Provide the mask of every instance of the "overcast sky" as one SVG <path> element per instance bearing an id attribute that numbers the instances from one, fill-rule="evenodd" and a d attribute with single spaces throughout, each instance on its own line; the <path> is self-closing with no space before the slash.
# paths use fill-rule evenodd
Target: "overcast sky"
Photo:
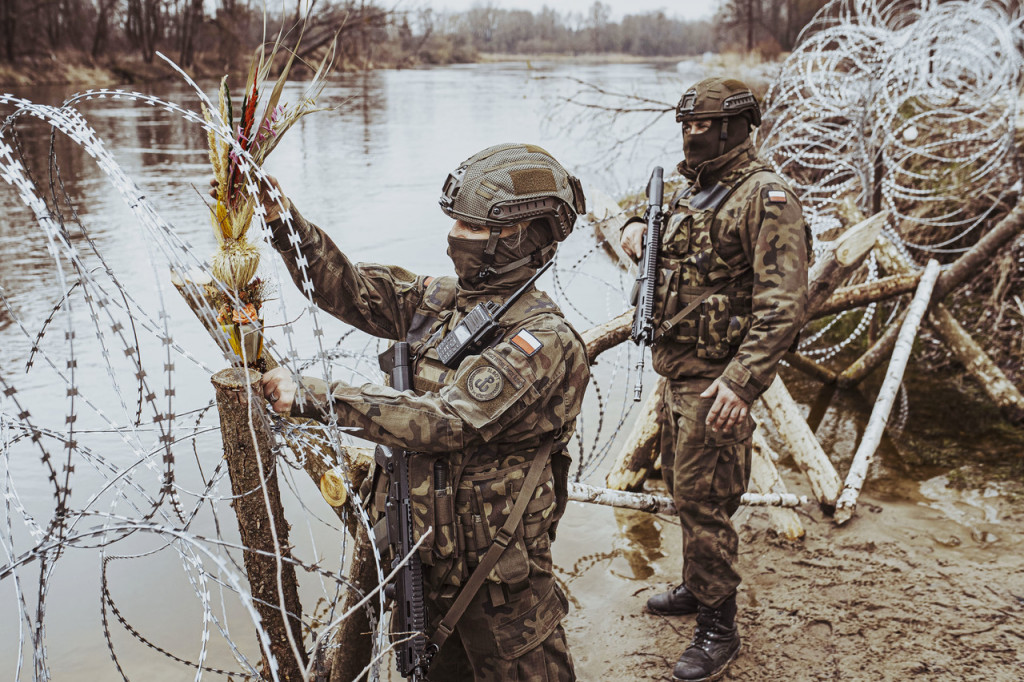
<path id="1" fill-rule="evenodd" d="M 618 21 L 626 14 L 637 14 L 660 10 L 667 15 L 685 19 L 695 19 L 710 18 L 718 8 L 721 0 L 601 0 L 603 4 L 609 7 L 612 21 Z M 594 4 L 594 0 L 489 0 L 489 4 L 505 9 L 524 9 L 536 12 L 546 5 L 563 14 L 570 12 L 584 13 Z M 433 7 L 438 10 L 446 9 L 456 11 L 468 10 L 474 6 L 485 4 L 484 0 L 421 0 L 422 5 Z"/>

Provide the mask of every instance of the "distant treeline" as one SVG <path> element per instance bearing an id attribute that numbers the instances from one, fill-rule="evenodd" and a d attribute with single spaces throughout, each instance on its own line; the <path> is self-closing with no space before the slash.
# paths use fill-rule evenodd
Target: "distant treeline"
<path id="1" fill-rule="evenodd" d="M 299 48 L 300 56 L 312 57 L 337 37 L 342 68 L 358 68 L 475 61 L 480 53 L 555 54 L 621 53 L 645 57 L 695 55 L 710 51 L 757 51 L 769 58 L 792 48 L 799 32 L 825 0 L 727 0 L 711 20 L 686 21 L 665 16 L 662 12 L 628 15 L 616 22 L 610 21 L 610 8 L 598 0 L 584 13 L 562 13 L 547 7 L 537 12 L 500 9 L 493 3 L 483 3 L 466 12 L 450 13 L 428 9 L 398 10 L 380 0 L 294 0 L 294 12 L 277 10 L 265 20 L 262 0 L 15 0 L 0 0 L 0 62 L 12 63 L 73 53 L 98 65 L 130 56 L 151 63 L 158 49 L 186 67 L 208 66 L 218 70 L 243 63 L 263 38 L 265 23 L 271 37 L 281 25 L 293 26 L 305 18 L 305 34 Z"/>

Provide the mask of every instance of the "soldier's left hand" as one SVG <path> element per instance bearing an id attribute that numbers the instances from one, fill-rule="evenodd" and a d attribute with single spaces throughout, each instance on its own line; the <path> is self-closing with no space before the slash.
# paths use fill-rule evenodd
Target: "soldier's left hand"
<path id="1" fill-rule="evenodd" d="M 719 377 L 699 397 L 704 398 L 715 397 L 715 401 L 712 406 L 706 419 L 706 425 L 714 431 L 731 431 L 741 420 L 746 418 L 749 411 L 749 405 L 733 391 Z"/>
<path id="2" fill-rule="evenodd" d="M 264 397 L 271 402 L 275 412 L 285 415 L 289 415 L 296 394 L 297 386 L 288 370 L 282 367 L 278 367 L 263 374 L 261 384 Z"/>

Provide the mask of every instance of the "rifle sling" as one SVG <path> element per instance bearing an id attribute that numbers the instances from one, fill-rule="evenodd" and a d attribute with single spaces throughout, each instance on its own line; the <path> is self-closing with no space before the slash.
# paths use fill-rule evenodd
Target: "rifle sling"
<path id="1" fill-rule="evenodd" d="M 727 279 L 707 289 L 681 311 L 668 320 L 664 321 L 658 328 L 654 337 L 655 342 L 696 309 L 702 302 L 715 293 L 721 290 L 733 280 Z"/>
<path id="2" fill-rule="evenodd" d="M 541 478 L 555 444 L 553 440 L 542 448 L 532 462 L 512 509 L 506 521 L 495 537 L 491 545 L 460 591 L 456 599 L 429 640 L 427 645 L 434 645 L 438 651 L 452 633 L 461 617 L 504 551 L 513 539 L 517 528 L 536 489 L 541 482 Z"/>

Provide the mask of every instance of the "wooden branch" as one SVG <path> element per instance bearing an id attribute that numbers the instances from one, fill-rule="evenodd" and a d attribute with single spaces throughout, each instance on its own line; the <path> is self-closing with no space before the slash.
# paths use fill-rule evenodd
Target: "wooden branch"
<path id="1" fill-rule="evenodd" d="M 976 378 L 985 392 L 996 404 L 1007 419 L 1013 422 L 1024 422 L 1024 396 L 954 317 L 945 306 L 938 304 L 929 311 L 927 321 L 932 326 L 956 359 Z"/>
<path id="2" fill-rule="evenodd" d="M 262 407 L 265 402 L 259 390 L 260 372 L 233 368 L 216 373 L 211 380 L 215 388 L 222 436 L 241 542 L 244 547 L 243 559 L 256 611 L 260 614 L 262 627 L 269 641 L 268 649 L 259 638 L 263 661 L 263 670 L 269 672 L 274 664 L 281 680 L 298 681 L 303 679 L 302 668 L 307 663 L 303 643 L 301 610 L 294 564 L 290 562 L 289 526 L 285 518 L 276 476 L 276 459 L 270 447 L 270 437 Z M 293 643 L 302 660 L 296 660 Z M 271 532 L 271 526 L 275 529 L 277 543 Z"/>
<path id="3" fill-rule="evenodd" d="M 843 524 L 851 518 L 855 510 L 858 497 L 887 422 L 896 396 L 922 319 L 927 309 L 939 276 L 940 267 L 937 261 L 930 259 L 922 276 L 920 285 L 910 305 L 904 321 L 900 327 L 899 335 L 889 367 L 861 442 L 855 455 L 836 509 L 834 518 L 837 524 Z"/>
<path id="4" fill-rule="evenodd" d="M 635 262 L 624 252 L 620 242 L 621 231 L 627 219 L 627 215 L 615 199 L 603 192 L 592 187 L 588 187 L 587 198 L 590 209 L 587 217 L 592 221 L 599 237 L 603 239 L 614 254 L 619 265 L 627 269 L 635 269 Z"/>
<path id="5" fill-rule="evenodd" d="M 611 348 L 627 340 L 630 334 L 635 308 L 630 309 L 609 321 L 585 331 L 581 335 L 585 343 L 589 362 L 594 365 L 598 355 Z"/>
<path id="6" fill-rule="evenodd" d="M 568 499 L 576 502 L 589 503 L 661 514 L 673 515 L 677 513 L 673 500 L 669 496 L 646 493 L 619 491 L 596 487 L 581 483 L 570 482 Z M 745 493 L 741 498 L 741 504 L 747 506 L 768 506 L 795 507 L 807 503 L 807 499 L 793 494 L 767 493 Z"/>
<path id="7" fill-rule="evenodd" d="M 841 479 L 800 412 L 799 407 L 790 395 L 780 377 L 776 378 L 762 396 L 762 401 L 767 408 L 786 450 L 805 474 L 810 482 L 813 494 L 822 510 L 827 514 L 833 513 L 841 487 Z"/>
<path id="8" fill-rule="evenodd" d="M 967 252 L 945 270 L 940 276 L 934 287 L 933 295 L 934 301 L 941 301 L 955 288 L 974 275 L 988 263 L 1000 249 L 1024 229 L 1024 202 L 1019 201 L 1014 209 L 986 234 Z M 900 325 L 891 324 L 883 335 L 862 357 L 841 374 L 838 385 L 848 387 L 860 382 L 882 363 L 891 353 L 898 337 Z"/>
<path id="9" fill-rule="evenodd" d="M 830 384 L 834 384 L 837 379 L 837 374 L 831 370 L 819 364 L 799 353 L 788 352 L 784 354 L 783 359 L 792 367 L 823 383 Z"/>
<path id="10" fill-rule="evenodd" d="M 831 296 L 819 307 L 814 310 L 813 317 L 818 318 L 865 306 L 871 303 L 890 299 L 916 290 L 920 277 L 920 273 L 908 273 L 883 278 L 869 283 L 837 288 Z"/>
<path id="11" fill-rule="evenodd" d="M 789 494 L 774 463 L 778 457 L 757 429 L 753 436 L 750 479 L 750 485 L 753 491 L 763 493 Z M 778 534 L 791 540 L 802 538 L 805 532 L 799 518 L 792 509 L 781 507 L 770 507 L 768 511 L 771 526 Z"/>
<path id="12" fill-rule="evenodd" d="M 660 377 L 643 404 L 619 455 L 606 478 L 606 484 L 611 490 L 634 491 L 641 490 L 645 480 L 649 477 L 660 454 L 660 427 L 657 417 L 666 380 Z"/>

